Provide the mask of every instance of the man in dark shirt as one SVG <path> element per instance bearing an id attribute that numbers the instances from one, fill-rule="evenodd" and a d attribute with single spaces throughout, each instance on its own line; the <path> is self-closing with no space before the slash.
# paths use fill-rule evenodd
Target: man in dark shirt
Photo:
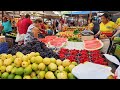
<path id="1" fill-rule="evenodd" d="M 99 23 L 97 21 L 93 20 L 94 27 L 93 28 L 94 35 L 98 33 L 97 32 L 99 31 Z"/>

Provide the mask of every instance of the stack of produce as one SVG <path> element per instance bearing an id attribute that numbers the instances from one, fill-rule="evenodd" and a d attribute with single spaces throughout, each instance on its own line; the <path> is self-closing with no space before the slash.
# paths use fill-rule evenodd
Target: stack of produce
<path id="1" fill-rule="evenodd" d="M 6 34 L 6 36 L 12 37 L 16 37 L 16 33 L 12 33 L 10 34 Z"/>
<path id="2" fill-rule="evenodd" d="M 49 57 L 53 57 L 57 59 L 59 58 L 57 54 L 50 48 L 49 48 L 42 42 L 35 40 L 32 42 L 30 42 L 25 45 L 15 45 L 11 48 L 9 49 L 7 53 L 10 54 L 14 55 L 19 51 L 26 55 L 27 54 L 31 53 L 32 52 L 39 52 L 43 58 L 47 57 L 51 58 Z"/>
<path id="3" fill-rule="evenodd" d="M 69 31 L 73 31 L 77 29 L 79 30 L 83 30 L 85 28 L 83 27 L 68 27 L 67 30 Z"/>
<path id="4" fill-rule="evenodd" d="M 68 59 L 71 61 L 74 61 L 78 63 L 83 63 L 87 61 L 90 62 L 97 63 L 95 64 L 107 65 L 108 64 L 103 57 L 99 50 L 92 51 L 82 50 L 74 50 L 76 49 L 72 50 L 66 49 L 62 49 L 58 52 L 59 54 L 59 56 L 61 60 Z"/>
<path id="5" fill-rule="evenodd" d="M 81 37 L 80 34 L 75 35 L 74 32 L 75 31 L 67 31 L 63 32 L 60 32 L 56 34 L 61 37 L 65 37 L 69 38 L 76 37 L 80 38 Z"/>
<path id="6" fill-rule="evenodd" d="M 67 39 L 66 38 L 62 38 L 55 36 L 47 36 L 44 38 L 38 39 L 41 41 L 45 43 L 46 43 L 47 46 L 51 48 L 60 48 L 64 46 L 67 42 Z"/>
<path id="7" fill-rule="evenodd" d="M 120 43 L 120 37 L 115 37 L 113 41 L 116 43 Z"/>
<path id="8" fill-rule="evenodd" d="M 16 55 L 6 54 L 1 54 L 0 57 L 0 78 L 3 79 L 76 79 L 72 73 L 71 74 L 72 69 L 78 64 L 75 62 L 71 62 L 68 60 L 60 61 L 62 60 L 57 59 L 57 60 L 54 58 L 42 58 L 38 52 L 34 53 L 36 52 L 32 52 L 29 54 L 25 55 L 20 52 L 17 52 Z"/>

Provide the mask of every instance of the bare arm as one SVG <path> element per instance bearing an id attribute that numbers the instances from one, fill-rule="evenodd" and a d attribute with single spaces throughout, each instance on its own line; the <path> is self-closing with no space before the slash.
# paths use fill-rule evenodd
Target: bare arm
<path id="1" fill-rule="evenodd" d="M 33 30 L 32 31 L 35 38 L 39 38 L 38 37 L 39 32 L 40 32 L 38 28 L 33 28 Z"/>
<path id="2" fill-rule="evenodd" d="M 95 37 L 99 36 L 101 32 L 100 33 L 100 29 L 97 34 L 96 33 Z"/>
<path id="3" fill-rule="evenodd" d="M 93 18 L 92 17 L 92 11 L 90 11 L 89 19 Z"/>
<path id="4" fill-rule="evenodd" d="M 118 35 L 119 33 L 120 35 L 120 30 L 116 30 L 118 31 L 112 36 L 114 37 Z"/>

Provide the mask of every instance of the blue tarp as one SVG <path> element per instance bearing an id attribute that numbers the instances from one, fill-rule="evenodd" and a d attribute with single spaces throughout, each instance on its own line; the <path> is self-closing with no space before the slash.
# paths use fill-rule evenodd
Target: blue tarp
<path id="1" fill-rule="evenodd" d="M 79 14 L 90 14 L 90 11 L 72 11 L 69 13 L 67 14 L 74 14 L 72 15 Z M 92 13 L 95 13 L 100 11 L 92 11 Z"/>

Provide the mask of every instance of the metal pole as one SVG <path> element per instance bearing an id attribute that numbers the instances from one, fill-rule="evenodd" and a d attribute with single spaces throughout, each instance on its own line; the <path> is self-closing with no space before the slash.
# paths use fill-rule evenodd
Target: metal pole
<path id="1" fill-rule="evenodd" d="M 2 23 L 3 21 L 4 11 L 2 11 Z"/>
<path id="2" fill-rule="evenodd" d="M 71 18 L 72 16 L 72 10 L 71 12 Z"/>
<path id="3" fill-rule="evenodd" d="M 44 21 L 44 10 L 43 12 L 43 23 Z"/>
<path id="4" fill-rule="evenodd" d="M 15 11 L 13 11 L 13 18 L 15 18 Z"/>

